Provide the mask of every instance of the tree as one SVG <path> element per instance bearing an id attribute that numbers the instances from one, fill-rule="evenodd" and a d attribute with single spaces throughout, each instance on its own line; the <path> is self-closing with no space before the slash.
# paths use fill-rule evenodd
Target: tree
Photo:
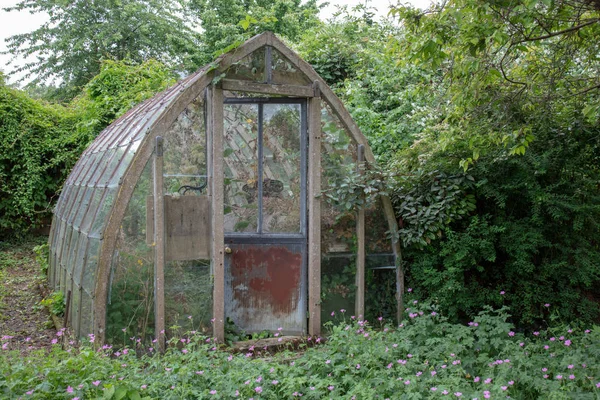
<path id="1" fill-rule="evenodd" d="M 195 13 L 202 29 L 200 47 L 194 55 L 199 67 L 213 60 L 216 53 L 224 49 L 241 43 L 249 37 L 265 31 L 271 31 L 291 41 L 297 41 L 302 33 L 316 25 L 321 25 L 318 15 L 320 8 L 316 0 L 308 0 L 303 5 L 301 0 L 190 0 L 190 12 Z"/>
<path id="2" fill-rule="evenodd" d="M 7 53 L 22 57 L 35 56 L 36 60 L 17 68 L 13 72 L 26 72 L 25 78 L 33 77 L 33 84 L 50 80 L 62 82 L 63 96 L 70 98 L 93 77 L 99 73 L 102 59 L 129 60 L 137 63 L 154 58 L 182 71 L 194 63 L 189 59 L 197 43 L 197 33 L 191 29 L 185 8 L 185 0 L 76 0 L 72 1 L 54 0 L 23 0 L 14 7 L 5 8 L 6 11 L 27 11 L 33 13 L 47 13 L 50 20 L 32 32 L 13 36 L 7 39 Z"/>

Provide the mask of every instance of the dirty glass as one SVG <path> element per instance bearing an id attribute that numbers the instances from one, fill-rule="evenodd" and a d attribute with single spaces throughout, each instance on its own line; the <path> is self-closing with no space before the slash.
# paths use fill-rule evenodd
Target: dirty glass
<path id="1" fill-rule="evenodd" d="M 258 106 L 254 104 L 225 104 L 224 109 L 224 225 L 224 232 L 257 232 L 258 224 L 258 186 L 259 182 L 258 175 Z"/>
<path id="2" fill-rule="evenodd" d="M 138 338 L 144 341 L 154 337 L 154 247 L 147 240 L 146 229 L 148 197 L 152 194 L 152 170 L 153 160 L 150 159 L 134 189 L 133 194 L 128 204 L 119 230 L 116 248 L 112 258 L 110 278 L 109 299 L 107 307 L 106 326 L 106 342 L 116 345 L 123 345 L 128 344 L 131 337 Z"/>
<path id="3" fill-rule="evenodd" d="M 276 84 L 286 84 L 307 85 L 312 83 L 307 79 L 305 75 L 294 66 L 289 59 L 288 59 L 275 48 L 271 48 L 272 70 L 272 82 Z"/>
<path id="4" fill-rule="evenodd" d="M 300 224 L 301 200 L 301 173 L 302 169 L 301 156 L 301 121 L 300 104 L 264 104 L 263 109 L 263 149 L 262 153 L 263 161 L 263 189 L 262 193 L 263 213 L 263 221 L 262 226 L 263 232 L 278 233 L 299 233 L 301 228 Z"/>
<path id="5" fill-rule="evenodd" d="M 321 189 L 324 194 L 321 203 L 321 263 L 322 285 L 322 323 L 335 318 L 332 313 L 339 316 L 340 310 L 344 309 L 346 313 L 353 314 L 355 301 L 356 243 L 356 213 L 354 209 L 348 209 L 346 205 L 326 195 L 333 189 L 340 187 L 345 177 L 356 170 L 357 162 L 357 145 L 338 119 L 327 106 L 323 106 L 321 116 L 322 125 L 321 158 Z"/>
<path id="6" fill-rule="evenodd" d="M 240 60 L 240 61 L 234 64 L 227 70 L 226 75 L 227 79 L 232 79 L 262 82 L 266 82 L 265 63 L 265 49 L 261 48 Z"/>

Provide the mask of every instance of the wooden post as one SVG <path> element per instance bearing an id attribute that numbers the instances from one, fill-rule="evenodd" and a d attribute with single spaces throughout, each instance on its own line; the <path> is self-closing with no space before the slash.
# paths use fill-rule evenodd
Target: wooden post
<path id="1" fill-rule="evenodd" d="M 154 167 L 154 186 L 153 190 L 154 204 L 154 230 L 155 234 L 154 247 L 154 286 L 155 308 L 155 333 L 159 351 L 163 353 L 165 346 L 164 298 L 164 277 L 165 255 L 165 232 L 164 209 L 163 161 L 163 138 L 157 135 L 155 144 Z"/>
<path id="2" fill-rule="evenodd" d="M 309 322 L 308 331 L 309 335 L 316 336 L 320 335 L 321 323 L 321 212 L 320 200 L 321 186 L 321 101 L 317 83 L 315 83 L 315 97 L 308 100 L 308 143 L 309 147 L 308 156 L 308 241 L 308 281 L 309 287 L 308 302 Z"/>
<path id="3" fill-rule="evenodd" d="M 212 234 L 211 249 L 213 280 L 214 284 L 213 295 L 213 336 L 220 342 L 224 342 L 225 307 L 224 244 L 224 203 L 223 148 L 224 133 L 223 129 L 223 90 L 214 86 L 208 90 L 207 102 L 208 110 L 211 148 L 210 146 L 212 174 L 208 177 L 211 190 L 211 218 Z"/>
<path id="4" fill-rule="evenodd" d="M 357 242 L 356 276 L 356 288 L 355 313 L 359 319 L 365 319 L 365 233 L 365 213 L 364 206 L 360 206 L 357 212 L 356 230 Z M 358 145 L 357 166 L 357 173 L 362 174 L 364 167 L 364 156 L 365 146 L 361 144 Z"/>

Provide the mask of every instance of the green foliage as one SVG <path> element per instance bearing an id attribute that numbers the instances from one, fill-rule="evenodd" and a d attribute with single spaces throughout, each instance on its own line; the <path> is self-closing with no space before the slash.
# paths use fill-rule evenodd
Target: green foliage
<path id="1" fill-rule="evenodd" d="M 376 330 L 368 322 L 353 320 L 342 312 L 336 324 L 329 323 L 331 331 L 326 343 L 311 347 L 305 346 L 319 338 L 300 344 L 302 353 L 284 351 L 278 354 L 270 354 L 259 348 L 249 350 L 248 354 L 234 354 L 217 349 L 214 340 L 192 333 L 171 340 L 164 356 L 132 342 L 133 347 L 116 350 L 106 346 L 96 352 L 85 344 L 78 348 L 61 349 L 61 345 L 54 345 L 50 354 L 42 352 L 26 356 L 10 351 L 13 339 L 3 337 L 0 358 L 0 394 L 9 399 L 27 395 L 31 398 L 102 398 L 190 399 L 205 398 L 224 399 L 236 397 L 274 399 L 301 397 L 310 399 L 331 398 L 379 398 L 416 399 L 431 398 L 432 394 L 459 396 L 465 398 L 506 397 L 525 399 L 593 399 L 600 394 L 600 327 L 561 326 L 531 335 L 515 332 L 504 309 L 483 311 L 467 326 L 450 323 L 427 304 L 411 304 L 411 318 L 398 328 L 392 328 L 383 321 L 375 321 Z"/>
<path id="2" fill-rule="evenodd" d="M 82 95 L 73 101 L 74 107 L 82 112 L 79 128 L 92 130 L 94 136 L 116 119 L 134 106 L 162 91 L 176 82 L 173 72 L 163 64 L 152 59 L 140 64 L 136 64 L 129 60 L 121 61 L 103 61 L 101 70 L 85 87 Z"/>
<path id="3" fill-rule="evenodd" d="M 42 274 L 46 275 L 49 265 L 49 243 L 43 243 L 32 248 L 35 254 L 35 259 L 39 266 Z"/>
<path id="4" fill-rule="evenodd" d="M 41 301 L 41 305 L 47 307 L 50 312 L 55 315 L 59 317 L 63 316 L 65 311 L 65 299 L 64 295 L 62 291 L 57 291 L 52 293 L 46 298 Z"/>
<path id="5" fill-rule="evenodd" d="M 103 0 L 91 2 L 51 0 L 21 1 L 13 7 L 4 8 L 7 11 L 18 12 L 47 13 L 50 20 L 32 32 L 15 35 L 7 40 L 8 53 L 25 57 L 32 55 L 37 59 L 13 70 L 27 72 L 26 77 L 34 78 L 33 83 L 43 82 L 49 79 L 61 79 L 63 92 L 59 97 L 70 98 L 77 94 L 84 85 L 100 72 L 101 60 L 131 60 L 138 63 L 154 58 L 182 70 L 191 64 L 196 65 L 189 57 L 196 45 L 197 35 L 189 26 L 189 21 L 185 13 L 186 1 L 150 0 Z"/>
<path id="6" fill-rule="evenodd" d="M 2 237 L 15 233 L 20 234 L 30 228 L 34 228 L 48 223 L 49 210 L 56 199 L 66 172 L 72 167 L 80 154 L 92 138 L 89 132 L 72 129 L 77 121 L 77 115 L 73 110 L 31 99 L 24 93 L 0 84 L 0 177 L 0 229 Z"/>
<path id="7" fill-rule="evenodd" d="M 303 32 L 315 25 L 319 25 L 318 13 L 320 8 L 317 4 L 317 0 L 311 0 L 304 2 L 297 0 L 246 0 L 242 1 L 202 0 L 191 0 L 189 5 L 190 11 L 196 15 L 202 30 L 199 47 L 193 54 L 196 61 L 196 66 L 199 67 L 212 61 L 214 56 L 222 53 L 224 49 L 230 50 L 236 47 L 250 37 L 265 31 L 271 31 L 280 36 L 292 41 L 297 40 Z"/>
<path id="8" fill-rule="evenodd" d="M 63 182 L 82 152 L 101 130 L 136 104 L 163 90 L 174 82 L 174 78 L 166 67 L 153 59 L 139 65 L 123 62 L 108 61 L 103 63 L 102 70 L 85 88 L 83 94 L 66 107 L 32 99 L 21 91 L 0 84 L 0 146 L 3 150 L 0 154 L 0 236 L 23 235 L 27 230 L 49 224 L 50 209 L 58 197 Z"/>

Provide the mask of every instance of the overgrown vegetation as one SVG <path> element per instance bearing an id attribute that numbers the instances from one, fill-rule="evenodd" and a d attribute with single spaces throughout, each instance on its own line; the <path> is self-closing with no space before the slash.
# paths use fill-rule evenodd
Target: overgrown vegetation
<path id="1" fill-rule="evenodd" d="M 310 399 L 331 398 L 378 398 L 412 399 L 450 396 L 467 398 L 570 399 L 593 399 L 600 395 L 600 329 L 589 330 L 582 326 L 562 326 L 528 335 L 514 332 L 505 309 L 483 311 L 467 325 L 452 324 L 429 305 L 421 305 L 414 299 L 409 320 L 396 329 L 384 321 L 366 322 L 340 312 L 336 323 L 330 326 L 331 331 L 326 343 L 304 348 L 303 354 L 287 351 L 267 357 L 264 349 L 252 348 L 248 353 L 234 354 L 222 350 L 210 339 L 191 332 L 172 339 L 165 355 L 157 355 L 154 348 L 143 347 L 132 337 L 130 347 L 116 350 L 106 346 L 95 351 L 92 346 L 95 339 L 92 335 L 76 349 L 62 331 L 58 333 L 51 354 L 39 353 L 23 358 L 11 351 L 12 339 L 4 336 L 0 356 L 0 392 L 7 398 L 66 398 L 145 399 L 250 398 L 274 399 L 302 397 Z M 310 342 L 320 342 L 321 338 L 311 338 Z"/>
<path id="2" fill-rule="evenodd" d="M 597 322 L 600 317 L 600 250 L 598 240 L 600 217 L 600 99 L 598 47 L 600 43 L 600 12 L 597 1 L 495 1 L 453 0 L 434 5 L 427 12 L 409 7 L 395 7 L 392 20 L 376 22 L 369 8 L 341 12 L 332 22 L 317 21 L 318 3 L 292 0 L 230 2 L 209 0 L 181 2 L 187 12 L 178 16 L 202 21 L 203 33 L 182 39 L 183 28 L 167 43 L 146 43 L 157 39 L 148 32 L 134 32 L 136 46 L 129 48 L 124 43 L 127 19 L 118 20 L 119 34 L 105 38 L 108 48 L 118 50 L 120 55 L 94 53 L 94 65 L 106 57 L 102 69 L 54 72 L 77 88 L 72 102 L 59 105 L 32 98 L 0 81 L 0 236 L 23 235 L 28 229 L 46 224 L 62 183 L 81 152 L 100 130 L 129 108 L 172 83 L 177 72 L 188 71 L 212 59 L 214 53 L 268 28 L 285 37 L 336 91 L 348 107 L 387 173 L 385 191 L 392 196 L 399 222 L 407 282 L 421 296 L 430 300 L 453 322 L 468 322 L 487 305 L 511 307 L 511 320 L 520 330 L 550 326 L 553 317 L 565 322 Z M 377 172 L 365 175 L 373 181 L 347 180 L 329 194 L 353 208 L 365 199 L 356 189 L 382 190 Z M 57 2 L 34 2 L 28 8 L 55 7 L 65 22 L 89 12 L 78 5 L 72 9 Z M 168 66 L 146 59 L 162 49 L 168 56 Z M 52 90 L 33 86 L 28 92 L 52 100 Z M 393 302 L 382 302 L 382 315 L 393 315 Z M 13 39 L 13 51 L 28 38 Z M 43 64 L 28 69 L 43 76 Z M 78 33 L 63 29 L 64 39 Z M 85 31 L 77 44 L 90 40 Z M 92 63 L 82 51 L 75 56 Z M 191 51 L 189 39 L 198 45 Z"/>

